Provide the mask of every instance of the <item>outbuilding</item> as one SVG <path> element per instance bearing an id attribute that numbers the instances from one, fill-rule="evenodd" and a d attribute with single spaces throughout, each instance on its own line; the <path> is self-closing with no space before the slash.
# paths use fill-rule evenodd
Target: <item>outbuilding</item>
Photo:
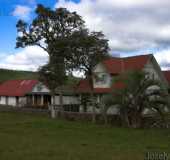
<path id="1" fill-rule="evenodd" d="M 49 89 L 47 87 L 37 80 L 10 80 L 3 82 L 0 86 L 0 103 L 1 105 L 18 106 L 28 106 L 26 105 L 33 106 L 46 106 L 51 103 L 51 98 Z"/>

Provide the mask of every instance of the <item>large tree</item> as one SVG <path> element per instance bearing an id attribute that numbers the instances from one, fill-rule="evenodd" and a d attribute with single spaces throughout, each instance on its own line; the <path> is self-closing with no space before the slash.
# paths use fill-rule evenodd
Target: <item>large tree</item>
<path id="1" fill-rule="evenodd" d="M 76 55 L 72 57 L 76 64 L 70 64 L 75 66 L 73 68 L 76 70 L 83 71 L 85 74 L 87 80 L 88 80 L 91 87 L 91 95 L 90 97 L 93 109 L 93 122 L 95 122 L 95 101 L 94 94 L 93 89 L 94 91 L 93 82 L 93 70 L 96 64 L 97 64 L 107 58 L 112 57 L 108 54 L 109 50 L 108 40 L 107 40 L 102 32 L 90 32 L 86 29 L 82 29 L 82 30 L 75 32 L 72 35 L 71 39 L 75 39 L 75 41 L 72 41 L 72 48 L 71 52 L 74 54 L 75 51 L 76 53 Z"/>
<path id="2" fill-rule="evenodd" d="M 32 45 L 36 45 L 40 47 L 46 51 L 49 55 L 49 63 L 40 69 L 40 79 L 46 82 L 54 95 L 54 93 L 56 88 L 64 83 L 66 79 L 66 73 L 70 71 L 75 70 L 84 71 L 86 76 L 89 80 L 91 85 L 91 96 L 93 100 L 93 93 L 92 70 L 95 65 L 100 61 L 109 56 L 108 53 L 109 48 L 108 45 L 108 40 L 104 36 L 102 32 L 90 32 L 85 28 L 84 23 L 80 16 L 75 13 L 77 12 L 70 12 L 64 8 L 59 8 L 55 10 L 52 10 L 41 5 L 38 5 L 36 11 L 36 17 L 30 25 L 27 24 L 21 20 L 19 20 L 17 25 L 17 29 L 19 33 L 17 39 L 16 47 L 24 47 Z"/>
<path id="3" fill-rule="evenodd" d="M 21 20 L 19 20 L 16 26 L 17 27 L 18 35 L 16 44 L 16 48 L 22 47 L 23 48 L 29 46 L 38 46 L 40 47 L 48 53 L 49 57 L 49 65 L 45 66 L 43 69 L 51 68 L 53 66 L 63 71 L 63 74 L 59 75 L 58 73 L 58 77 L 60 79 L 62 75 L 65 80 L 65 74 L 67 67 L 67 63 L 70 62 L 71 55 L 69 55 L 68 48 L 69 50 L 69 45 L 67 39 L 76 31 L 84 27 L 84 22 L 80 16 L 75 12 L 71 12 L 64 8 L 58 8 L 54 10 L 47 8 L 42 5 L 38 5 L 36 9 L 36 16 L 33 20 L 31 24 L 28 24 Z M 56 87 L 54 85 L 59 85 L 56 83 L 52 83 L 52 85 L 51 89 Z M 57 78 L 56 74 L 55 78 Z M 50 80 L 48 83 L 50 84 Z"/>
<path id="4" fill-rule="evenodd" d="M 50 89 L 53 95 L 55 94 L 55 89 L 59 86 L 65 83 L 67 77 L 66 72 L 71 69 L 70 63 L 74 63 L 72 60 L 72 56 L 70 51 L 71 47 L 70 42 L 75 40 L 72 40 L 70 38 L 73 33 L 78 31 L 84 27 L 84 22 L 80 16 L 75 12 L 71 12 L 64 8 L 58 8 L 54 10 L 47 8 L 42 5 L 38 5 L 36 9 L 36 16 L 33 20 L 31 24 L 28 24 L 21 20 L 19 20 L 16 26 L 17 27 L 18 35 L 16 44 L 16 48 L 23 48 L 29 46 L 38 46 L 48 53 L 49 57 L 49 63 L 44 66 L 40 69 L 40 80 L 46 83 Z"/>
<path id="5" fill-rule="evenodd" d="M 169 101 L 167 89 L 161 82 L 157 80 L 151 79 L 149 75 L 142 71 L 130 71 L 128 72 L 122 73 L 119 77 L 114 83 L 122 83 L 121 88 L 115 89 L 114 88 L 112 94 L 103 97 L 103 103 L 105 106 L 105 112 L 107 112 L 107 109 L 114 105 L 118 107 L 120 112 L 120 114 L 123 124 L 129 127 L 137 128 L 141 127 L 142 123 L 143 114 L 146 109 L 150 111 L 156 112 L 160 114 L 163 119 L 163 114 L 165 110 L 165 107 L 169 107 Z"/>

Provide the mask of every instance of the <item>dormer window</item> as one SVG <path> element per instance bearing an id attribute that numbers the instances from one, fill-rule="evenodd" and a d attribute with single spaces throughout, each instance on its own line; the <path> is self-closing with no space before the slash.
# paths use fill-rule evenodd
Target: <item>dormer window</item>
<path id="1" fill-rule="evenodd" d="M 102 84 L 107 82 L 107 74 L 103 73 L 99 73 L 101 74 L 96 74 L 95 77 L 95 82 L 99 84 Z"/>

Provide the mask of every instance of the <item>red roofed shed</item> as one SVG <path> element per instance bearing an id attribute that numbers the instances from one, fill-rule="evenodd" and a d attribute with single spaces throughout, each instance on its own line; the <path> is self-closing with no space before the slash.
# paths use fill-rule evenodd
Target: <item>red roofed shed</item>
<path id="1" fill-rule="evenodd" d="M 1 105 L 20 106 L 26 106 L 24 105 L 33 106 L 47 106 L 47 104 L 51 102 L 51 96 L 49 95 L 48 90 L 45 85 L 41 84 L 38 80 L 9 80 L 7 81 L 6 81 L 1 84 L 0 85 L 0 103 Z M 46 91 L 47 91 L 47 92 L 43 92 Z"/>
<path id="2" fill-rule="evenodd" d="M 1 84 L 0 87 L 0 96 L 24 96 L 32 90 L 33 88 L 38 82 L 37 80 L 11 80 L 7 81 Z"/>

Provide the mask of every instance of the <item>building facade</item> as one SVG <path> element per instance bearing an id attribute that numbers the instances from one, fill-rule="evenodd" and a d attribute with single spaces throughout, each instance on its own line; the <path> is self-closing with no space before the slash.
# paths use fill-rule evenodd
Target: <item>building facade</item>
<path id="1" fill-rule="evenodd" d="M 111 93 L 113 88 L 118 88 L 118 89 L 122 87 L 122 83 L 117 82 L 113 83 L 114 81 L 121 73 L 134 70 L 145 71 L 149 77 L 153 79 L 158 80 L 167 87 L 170 83 L 170 71 L 162 72 L 161 69 L 153 55 L 141 55 L 139 56 L 128 57 L 120 58 L 111 58 L 107 60 L 103 61 L 96 65 L 93 69 L 93 81 L 92 88 L 88 79 L 84 79 L 80 80 L 76 87 L 72 86 L 66 86 L 60 87 L 56 89 L 56 93 L 54 97 L 51 95 L 50 91 L 47 86 L 37 80 L 10 80 L 5 82 L 0 85 L 0 105 L 7 105 L 16 107 L 21 107 L 25 106 L 30 107 L 39 107 L 47 109 L 49 105 L 53 104 L 56 105 L 60 105 L 61 100 L 65 111 L 84 112 L 94 112 L 93 108 L 88 101 L 90 95 L 93 90 L 94 95 L 96 98 L 96 103 L 100 103 L 101 99 L 103 95 Z M 113 114 L 117 112 L 114 106 L 107 113 Z M 100 113 L 102 108 L 95 108 L 95 113 Z M 62 96 L 60 95 L 62 91 Z"/>
<path id="2" fill-rule="evenodd" d="M 47 86 L 43 84 L 37 80 L 10 80 L 5 82 L 0 85 L 0 105 L 3 105 L 17 107 L 26 107 L 43 108 L 47 109 L 52 103 L 55 105 L 59 105 L 60 103 L 60 97 L 58 93 L 56 91 L 56 94 L 53 98 L 51 95 L 50 91 Z M 63 100 L 63 105 L 78 105 L 79 103 L 79 98 L 77 98 L 77 95 L 73 94 L 67 94 L 69 93 L 65 91 L 63 94 L 62 98 Z"/>
<path id="3" fill-rule="evenodd" d="M 95 94 L 97 103 L 98 102 L 100 102 L 101 98 L 103 95 L 111 93 L 113 88 L 118 88 L 116 89 L 122 88 L 123 83 L 119 82 L 115 82 L 114 84 L 114 80 L 122 73 L 130 71 L 135 71 L 135 70 L 139 71 L 143 71 L 152 79 L 158 80 L 166 87 L 168 87 L 168 82 L 156 60 L 153 55 L 149 54 L 151 55 L 142 55 L 130 57 L 118 58 L 112 58 L 101 62 L 94 67 L 93 72 L 93 93 Z M 92 88 L 90 84 L 88 79 L 84 79 L 79 82 L 77 89 L 78 93 L 83 97 L 92 92 Z M 111 107 L 108 111 L 108 113 L 112 114 L 117 113 L 117 109 L 114 108 L 116 107 Z M 87 111 L 92 111 L 92 107 L 88 107 L 91 108 Z M 96 109 L 96 112 L 100 112 L 99 109 Z M 154 88 L 155 87 L 151 88 L 154 89 Z"/>

